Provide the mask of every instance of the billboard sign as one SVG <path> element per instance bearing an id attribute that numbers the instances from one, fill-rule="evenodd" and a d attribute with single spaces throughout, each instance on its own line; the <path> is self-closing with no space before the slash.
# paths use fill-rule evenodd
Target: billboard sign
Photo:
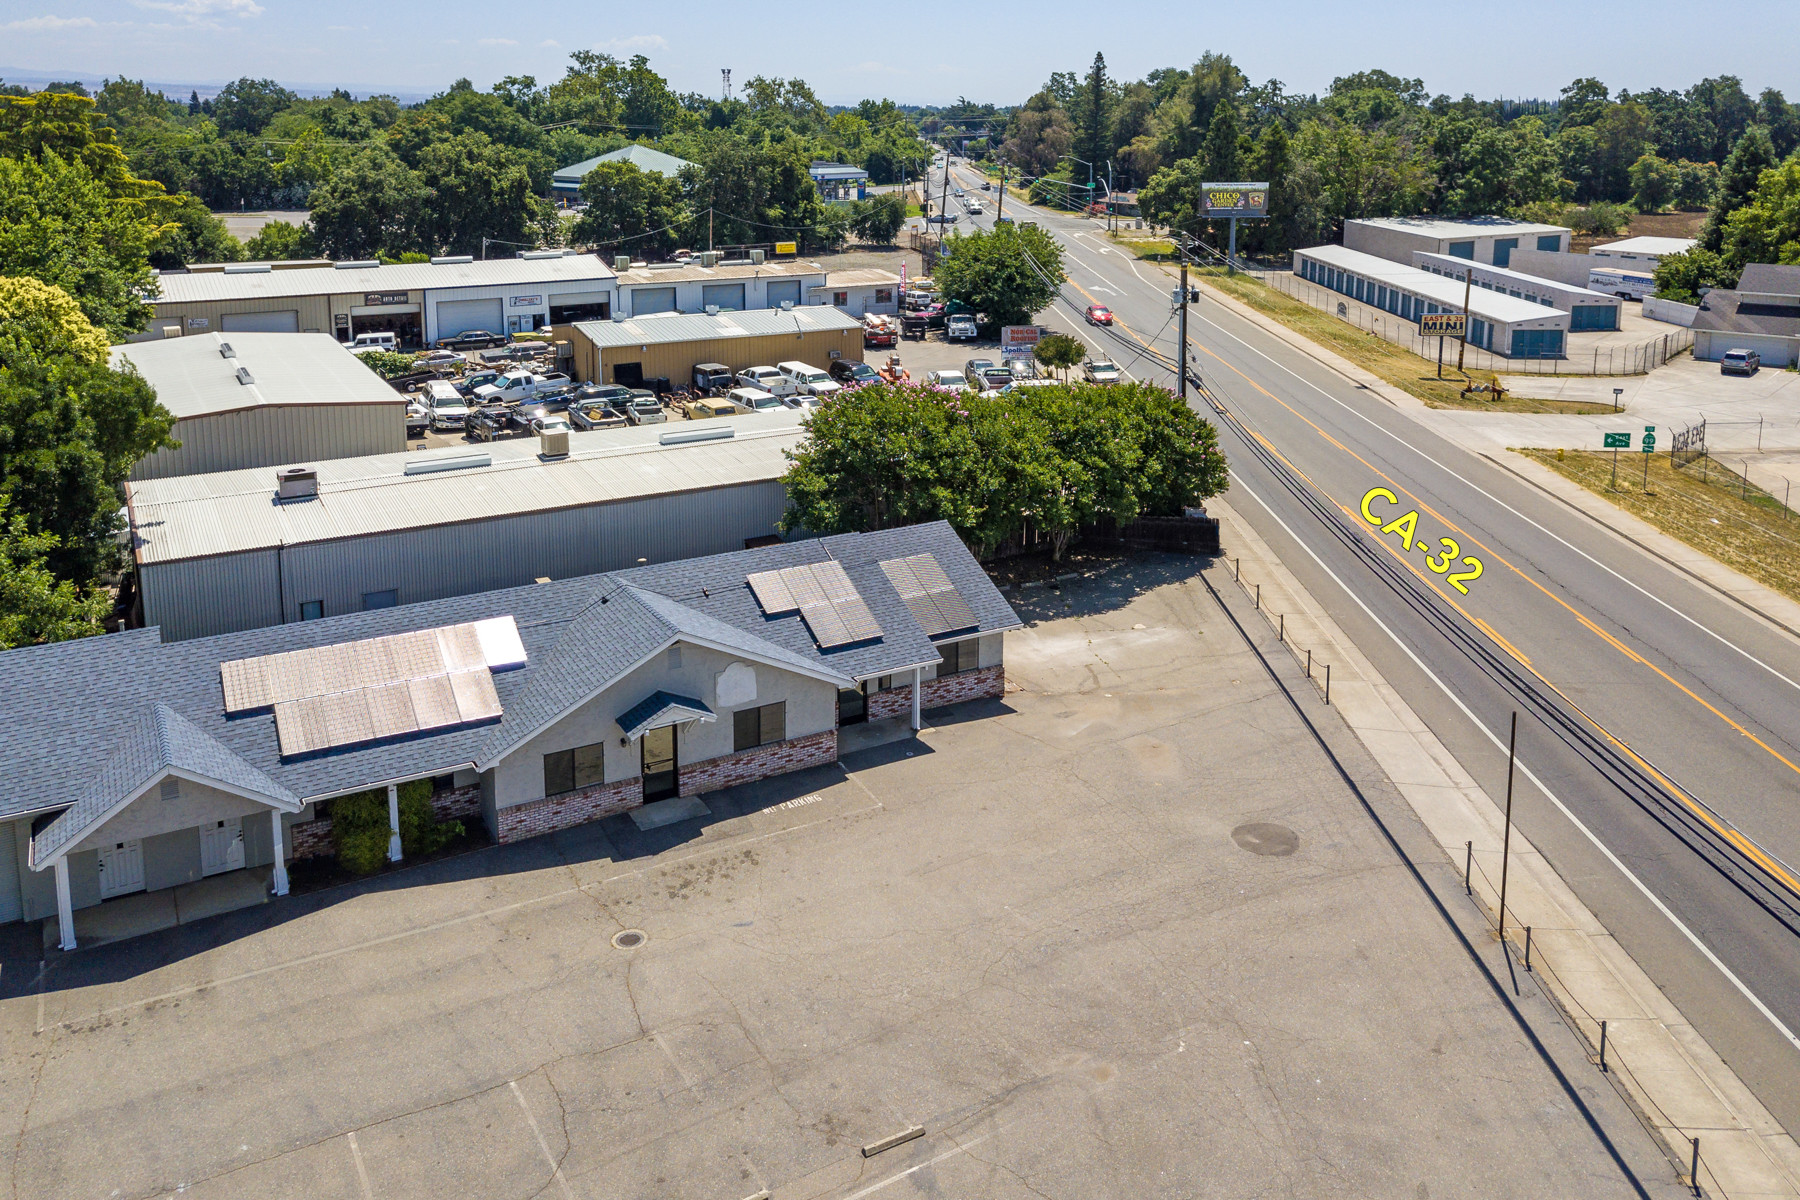
<path id="1" fill-rule="evenodd" d="M 1462 338 L 1466 336 L 1467 313 L 1427 313 L 1419 316 L 1419 328 L 1422 336 L 1430 336 Z"/>
<path id="2" fill-rule="evenodd" d="M 1000 340 L 1003 357 L 1029 357 L 1034 353 L 1040 337 L 1040 329 L 1036 326 L 1008 326 L 1002 328 Z"/>
<path id="3" fill-rule="evenodd" d="M 1201 198 L 1202 215 L 1210 219 L 1227 218 L 1266 218 L 1269 186 L 1266 182 L 1246 182 L 1216 183 L 1202 183 Z"/>

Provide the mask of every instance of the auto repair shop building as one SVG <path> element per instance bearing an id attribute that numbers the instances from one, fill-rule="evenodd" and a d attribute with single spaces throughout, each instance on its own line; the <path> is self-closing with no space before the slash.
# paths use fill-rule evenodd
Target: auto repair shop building
<path id="1" fill-rule="evenodd" d="M 111 353 L 115 369 L 129 363 L 156 392 L 158 401 L 176 417 L 172 434 L 180 447 L 161 449 L 135 463 L 129 478 L 139 480 L 252 468 L 304 460 L 321 460 L 403 452 L 406 448 L 406 399 L 345 348 L 323 334 L 279 334 L 242 332 L 160 340 L 117 347 Z"/>
<path id="2" fill-rule="evenodd" d="M 768 261 L 719 261 L 710 267 L 692 259 L 688 262 L 619 267 L 616 286 L 620 296 L 615 309 L 620 316 L 635 317 L 671 312 L 702 313 L 709 309 L 739 311 L 779 309 L 785 303 L 802 307 L 811 288 L 827 283 L 827 270 L 819 264 L 802 260 Z"/>
<path id="3" fill-rule="evenodd" d="M 720 363 L 737 372 L 749 367 L 797 360 L 822 369 L 841 357 L 860 362 L 863 356 L 862 322 L 836 307 L 816 305 L 783 310 L 702 314 L 665 314 L 620 321 L 598 321 L 578 323 L 566 336 L 573 349 L 572 375 L 581 381 L 641 386 L 643 381 L 665 377 L 676 386 L 689 382 L 695 364 Z"/>
<path id="4" fill-rule="evenodd" d="M 342 343 L 363 332 L 395 332 L 402 346 L 415 349 L 468 330 L 482 330 L 503 335 L 611 315 L 615 282 L 615 272 L 595 255 L 555 250 L 527 252 L 516 258 L 476 261 L 462 255 L 419 264 L 339 263 L 319 268 L 275 270 L 268 264 L 226 264 L 219 268 L 192 268 L 159 276 L 161 296 L 152 301 L 155 312 L 144 340 L 197 334 L 251 332 L 314 332 L 331 334 Z"/>
<path id="5" fill-rule="evenodd" d="M 804 411 L 786 410 L 696 421 L 570 433 L 566 457 L 544 458 L 538 439 L 509 439 L 484 446 L 317 462 L 310 480 L 282 480 L 276 467 L 126 483 L 127 514 L 138 583 L 137 623 L 161 626 L 164 641 L 179 641 L 594 573 L 743 549 L 747 541 L 772 537 L 786 506 L 784 452 L 800 444 Z"/>

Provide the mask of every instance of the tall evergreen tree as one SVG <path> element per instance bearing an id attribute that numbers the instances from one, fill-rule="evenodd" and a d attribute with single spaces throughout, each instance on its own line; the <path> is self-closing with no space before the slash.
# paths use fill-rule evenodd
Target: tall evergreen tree
<path id="1" fill-rule="evenodd" d="M 1104 178 L 1111 149 L 1111 87 L 1103 54 L 1097 52 L 1076 99 L 1077 140 L 1075 154 L 1093 167 L 1093 178 Z"/>
<path id="2" fill-rule="evenodd" d="M 1731 214 L 1748 202 L 1762 173 L 1775 165 L 1777 160 L 1768 131 L 1759 124 L 1747 127 L 1733 146 L 1722 169 L 1718 188 L 1711 211 L 1700 235 L 1700 243 L 1705 249 L 1718 253 L 1723 247 L 1727 222 Z"/>
<path id="3" fill-rule="evenodd" d="M 1226 102 L 1216 105 L 1202 152 L 1206 178 L 1211 181 L 1226 182 L 1237 181 L 1243 169 L 1239 145 L 1239 124 L 1235 103 Z"/>

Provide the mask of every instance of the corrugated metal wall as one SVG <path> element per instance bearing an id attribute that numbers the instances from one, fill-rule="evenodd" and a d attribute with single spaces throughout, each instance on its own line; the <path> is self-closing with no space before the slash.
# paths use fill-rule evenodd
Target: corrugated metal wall
<path id="1" fill-rule="evenodd" d="M 221 333 L 223 315 L 227 313 L 298 311 L 300 332 L 332 332 L 329 298 L 325 296 L 290 297 L 285 296 L 214 302 L 174 303 L 156 303 L 152 325 L 180 324 L 183 334 Z M 209 324 L 203 329 L 189 329 L 189 318 L 205 318 Z"/>
<path id="2" fill-rule="evenodd" d="M 779 481 L 764 482 L 360 538 L 287 547 L 280 554 L 279 571 L 273 550 L 149 566 L 142 571 L 146 625 L 160 624 L 165 642 L 279 624 L 278 594 L 288 621 L 298 621 L 302 602 L 322 600 L 326 617 L 361 611 L 363 594 L 396 588 L 402 605 L 529 584 L 539 577 L 563 578 L 635 566 L 639 558 L 656 563 L 743 549 L 745 539 L 773 534 L 785 507 L 785 490 Z"/>
<path id="3" fill-rule="evenodd" d="M 395 403 L 267 407 L 181 420 L 175 426 L 174 437 L 182 443 L 180 449 L 159 451 L 135 465 L 129 478 L 140 480 L 267 466 L 311 463 L 319 460 L 401 452 L 405 450 L 405 401 L 396 394 Z"/>
<path id="4" fill-rule="evenodd" d="M 616 363 L 641 362 L 645 379 L 667 376 L 674 385 L 691 382 L 692 367 L 699 362 L 720 362 L 735 371 L 758 365 L 773 366 L 782 361 L 799 360 L 821 369 L 829 369 L 832 349 L 842 358 L 861 360 L 863 356 L 861 330 L 815 330 L 802 333 L 740 338 L 711 339 L 655 345 L 643 351 L 636 345 L 601 350 L 601 378 L 595 382 L 614 383 L 612 369 Z"/>

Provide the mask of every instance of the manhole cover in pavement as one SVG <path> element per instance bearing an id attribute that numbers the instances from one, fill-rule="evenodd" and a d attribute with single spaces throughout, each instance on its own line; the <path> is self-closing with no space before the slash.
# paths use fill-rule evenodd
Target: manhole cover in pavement
<path id="1" fill-rule="evenodd" d="M 1265 856 L 1285 856 L 1293 854 L 1298 846 L 1298 835 L 1289 828 L 1278 824 L 1262 822 L 1253 822 L 1240 825 L 1232 830 L 1231 837 L 1239 847 L 1254 854 Z"/>
<path id="2" fill-rule="evenodd" d="M 647 939 L 643 932 L 635 930 L 624 930 L 615 934 L 611 940 L 613 947 L 621 949 L 632 949 L 641 946 Z"/>

